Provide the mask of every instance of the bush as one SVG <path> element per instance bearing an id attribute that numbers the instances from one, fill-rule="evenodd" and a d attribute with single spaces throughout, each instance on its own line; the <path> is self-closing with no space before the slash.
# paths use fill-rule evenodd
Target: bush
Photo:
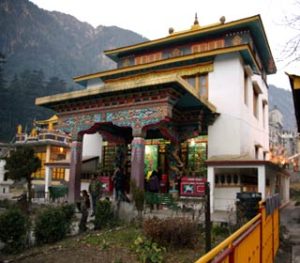
<path id="1" fill-rule="evenodd" d="M 95 229 L 98 230 L 105 227 L 111 226 L 115 224 L 115 220 L 111 204 L 112 203 L 108 200 L 101 200 L 97 202 L 96 207 L 95 217 L 94 224 Z"/>
<path id="2" fill-rule="evenodd" d="M 175 247 L 193 247 L 197 242 L 199 237 L 199 233 L 198 228 L 196 223 L 188 219 L 184 218 L 172 218 L 160 219 L 153 217 L 155 218 L 145 220 L 143 226 L 143 230 L 145 235 L 152 240 L 162 245 L 167 246 L 169 245 Z"/>
<path id="3" fill-rule="evenodd" d="M 68 229 L 67 230 L 68 234 L 69 233 L 71 229 L 72 219 L 74 218 L 75 212 L 75 205 L 73 204 L 65 204 L 61 207 L 63 214 L 64 212 L 64 216 L 67 224 Z"/>
<path id="4" fill-rule="evenodd" d="M 0 207 L 3 208 L 8 208 L 14 206 L 16 206 L 15 203 L 14 203 L 10 200 L 6 199 L 2 199 L 1 201 L 0 199 Z"/>
<path id="5" fill-rule="evenodd" d="M 0 240 L 5 244 L 4 251 L 8 253 L 15 253 L 21 251 L 25 247 L 27 235 L 29 230 L 29 223 L 28 219 L 19 209 L 15 208 L 10 208 L 0 215 Z"/>
<path id="6" fill-rule="evenodd" d="M 164 254 L 166 250 L 164 247 L 161 247 L 157 244 L 156 243 L 146 239 L 142 237 L 138 237 L 134 242 L 133 247 L 134 251 L 138 254 L 138 258 L 140 262 L 147 263 L 159 263 L 163 262 L 164 257 L 163 253 Z"/>
<path id="7" fill-rule="evenodd" d="M 70 219 L 71 210 L 69 206 L 65 206 L 61 207 L 49 207 L 42 210 L 38 213 L 35 222 L 35 227 L 34 231 L 37 244 L 53 243 L 60 240 L 64 238 L 70 229 L 71 220 Z"/>

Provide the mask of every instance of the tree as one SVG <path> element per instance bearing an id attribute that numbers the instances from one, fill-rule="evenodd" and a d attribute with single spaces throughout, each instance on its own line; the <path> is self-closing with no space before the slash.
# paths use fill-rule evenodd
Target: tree
<path id="1" fill-rule="evenodd" d="M 52 77 L 48 80 L 50 81 L 47 81 L 45 89 L 47 91 L 46 94 L 42 94 L 45 95 L 51 95 L 60 93 L 68 91 L 67 90 L 67 86 L 65 81 L 60 79 L 57 77 Z"/>
<path id="2" fill-rule="evenodd" d="M 291 63 L 300 61 L 300 15 L 293 14 L 289 14 L 289 15 L 285 17 L 285 22 L 283 23 L 295 32 L 295 33 L 293 37 L 292 37 L 286 42 L 282 52 L 281 57 L 278 61 L 284 61 L 288 64 L 292 64 Z M 300 2 L 299 0 L 296 0 L 294 8 L 294 12 L 296 9 L 296 13 L 299 12 Z"/>
<path id="3" fill-rule="evenodd" d="M 27 182 L 28 202 L 31 203 L 32 193 L 31 189 L 32 187 L 32 174 L 38 170 L 41 166 L 41 162 L 39 158 L 35 156 L 34 151 L 31 147 L 25 147 L 18 147 L 15 151 L 11 153 L 10 157 L 6 158 L 6 163 L 5 168 L 7 171 L 5 175 L 10 179 L 19 181 L 24 178 Z"/>
<path id="4" fill-rule="evenodd" d="M 5 55 L 0 52 L 0 90 L 4 89 L 5 85 L 5 81 L 3 71 L 3 66 L 6 61 L 5 56 Z"/>
<path id="5" fill-rule="evenodd" d="M 5 136 L 1 136 L 2 133 L 4 135 L 6 131 L 5 128 L 7 120 L 7 113 L 8 101 L 7 103 L 8 93 L 6 87 L 6 83 L 4 77 L 4 65 L 6 61 L 5 60 L 5 56 L 0 52 L 0 139 L 3 140 Z"/>

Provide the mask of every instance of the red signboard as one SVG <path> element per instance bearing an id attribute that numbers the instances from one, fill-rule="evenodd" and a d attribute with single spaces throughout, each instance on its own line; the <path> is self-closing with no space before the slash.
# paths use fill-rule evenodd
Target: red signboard
<path id="1" fill-rule="evenodd" d="M 106 176 L 102 176 L 100 177 L 100 181 L 102 184 L 103 192 L 106 193 L 111 193 L 113 190 L 113 184 L 111 178 L 112 177 Z"/>
<path id="2" fill-rule="evenodd" d="M 181 181 L 180 190 L 181 188 L 180 194 L 181 196 L 192 197 L 200 197 L 205 196 L 205 187 L 206 179 L 197 178 L 187 177 L 182 177 Z"/>

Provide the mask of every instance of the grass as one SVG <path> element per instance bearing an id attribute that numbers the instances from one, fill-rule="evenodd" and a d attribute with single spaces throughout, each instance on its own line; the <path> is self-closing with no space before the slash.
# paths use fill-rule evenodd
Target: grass
<path id="1" fill-rule="evenodd" d="M 129 243 L 130 244 L 141 234 L 141 230 L 133 226 L 121 226 L 123 227 L 118 227 L 114 229 L 108 230 L 104 230 L 101 232 L 96 232 L 89 234 L 84 238 L 83 238 L 81 242 L 86 244 L 93 245 L 102 245 L 104 240 L 111 245 L 117 245 L 123 247 L 127 247 Z"/>
<path id="2" fill-rule="evenodd" d="M 92 257 L 88 256 L 97 253 L 97 257 L 107 261 L 116 263 L 127 262 L 138 262 L 136 251 L 133 248 L 133 243 L 139 236 L 143 236 L 143 232 L 141 226 L 138 224 L 123 224 L 113 228 L 107 228 L 97 231 L 92 231 L 72 237 L 68 237 L 61 241 L 50 245 L 44 245 L 41 247 L 33 247 L 24 252 L 22 255 L 12 255 L 6 258 L 7 259 L 18 262 L 23 262 L 21 259 L 29 259 L 32 261 L 23 261 L 26 262 L 38 262 L 42 258 L 44 262 L 50 262 L 45 259 L 56 257 L 59 263 L 63 263 L 72 262 L 72 260 L 77 258 L 84 253 L 87 254 L 85 262 L 94 262 Z M 170 262 L 183 263 L 194 262 L 204 254 L 205 242 L 203 235 L 204 229 L 198 229 L 200 238 L 193 248 L 179 248 L 167 247 L 164 254 L 165 258 L 164 262 L 168 263 Z M 219 227 L 213 227 L 213 246 L 228 236 L 228 231 L 226 229 Z M 63 253 L 67 253 L 69 250 L 72 256 L 65 257 Z M 0 262 L 2 259 L 0 255 Z"/>
<path id="3" fill-rule="evenodd" d="M 85 245 L 95 246 L 99 247 L 101 250 L 105 250 L 117 247 L 126 249 L 132 253 L 134 253 L 132 250 L 132 245 L 134 241 L 139 236 L 143 235 L 141 229 L 132 225 L 119 227 L 111 230 L 103 230 L 100 232 L 94 232 L 90 233 L 80 240 Z M 176 248 L 167 248 L 166 257 L 165 255 L 166 262 L 173 262 L 182 263 L 193 262 L 199 258 L 204 252 L 204 244 L 200 244 L 193 248 L 184 248 L 180 249 Z"/>

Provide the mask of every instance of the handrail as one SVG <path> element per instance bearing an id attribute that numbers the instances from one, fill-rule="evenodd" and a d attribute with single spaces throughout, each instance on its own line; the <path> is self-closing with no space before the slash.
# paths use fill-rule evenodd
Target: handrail
<path id="1" fill-rule="evenodd" d="M 228 247 L 241 235 L 250 228 L 253 224 L 259 220 L 262 216 L 263 215 L 259 214 L 252 219 L 240 228 L 230 236 L 202 257 L 194 263 L 206 263 L 213 259 L 224 249 Z"/>

